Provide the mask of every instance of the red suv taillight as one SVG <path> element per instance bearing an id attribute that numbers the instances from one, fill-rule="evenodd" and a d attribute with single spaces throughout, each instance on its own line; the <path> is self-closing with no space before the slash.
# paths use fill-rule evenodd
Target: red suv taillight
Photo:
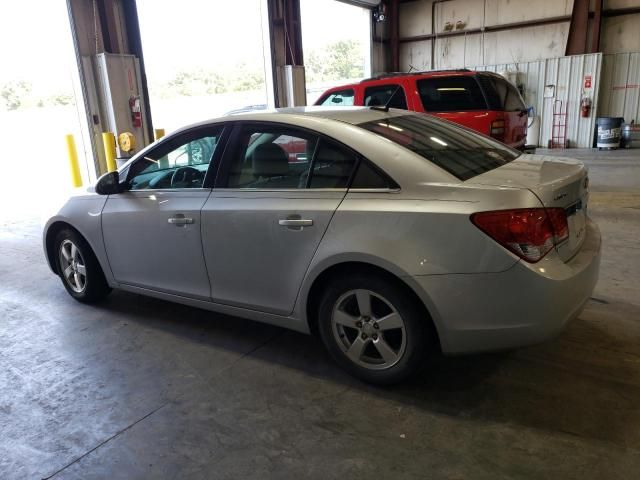
<path id="1" fill-rule="evenodd" d="M 569 235 L 566 213 L 562 208 L 532 208 L 524 209 L 505 210 L 482 212 L 471 215 L 471 222 L 497 242 L 521 258 L 531 263 L 538 262 L 556 245 L 566 240 Z"/>
<path id="2" fill-rule="evenodd" d="M 499 140 L 503 140 L 505 132 L 505 120 L 493 120 L 490 125 L 490 136 Z"/>

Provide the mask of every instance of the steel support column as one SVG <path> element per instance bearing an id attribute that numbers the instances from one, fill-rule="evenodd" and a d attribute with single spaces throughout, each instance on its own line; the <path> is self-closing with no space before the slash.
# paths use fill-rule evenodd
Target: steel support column
<path id="1" fill-rule="evenodd" d="M 106 167 L 101 135 L 107 123 L 105 113 L 100 105 L 98 89 L 90 60 L 103 53 L 132 55 L 138 58 L 140 70 L 140 84 L 139 93 L 145 105 L 143 123 L 148 138 L 153 139 L 153 130 L 144 62 L 135 0 L 66 0 L 79 74 L 81 91 L 84 103 L 92 152 L 95 164 L 95 174 L 99 175 Z"/>
<path id="2" fill-rule="evenodd" d="M 592 31 L 592 39 L 590 53 L 596 53 L 600 51 L 600 41 L 602 22 L 602 16 L 603 0 L 595 0 L 595 9 L 593 18 Z"/>
<path id="3" fill-rule="evenodd" d="M 303 58 L 300 6 L 299 0 L 266 0 L 267 8 L 268 27 L 269 31 L 267 37 L 270 43 L 269 50 L 271 54 L 271 66 L 273 81 L 275 107 L 285 106 L 286 92 L 283 77 L 280 73 L 286 65 L 303 67 L 304 63 Z"/>
<path id="4" fill-rule="evenodd" d="M 151 108 L 148 89 L 148 85 L 143 52 L 138 14 L 135 0 L 121 0 L 124 14 L 128 52 L 136 56 L 139 60 L 143 99 L 146 106 L 145 112 L 146 116 L 144 119 L 148 135 L 150 139 L 154 139 L 154 130 L 152 122 Z"/>
<path id="5" fill-rule="evenodd" d="M 390 38 L 391 60 L 391 70 L 394 72 L 400 72 L 399 49 L 399 0 L 391 0 L 390 5 L 389 21 L 390 23 Z"/>
<path id="6" fill-rule="evenodd" d="M 589 0 L 574 0 L 570 24 L 566 48 L 565 55 L 577 55 L 587 53 L 587 31 L 589 15 Z"/>

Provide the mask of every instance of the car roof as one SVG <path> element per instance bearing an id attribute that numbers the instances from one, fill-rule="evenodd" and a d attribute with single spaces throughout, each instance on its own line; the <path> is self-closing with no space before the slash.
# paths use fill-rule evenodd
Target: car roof
<path id="1" fill-rule="evenodd" d="M 404 115 L 415 115 L 415 112 L 405 110 L 391 109 L 384 111 L 380 108 L 362 107 L 337 107 L 315 106 L 305 106 L 262 110 L 258 111 L 231 112 L 223 116 L 189 125 L 179 129 L 175 133 L 197 127 L 228 121 L 261 121 L 280 122 L 296 124 L 297 120 L 313 118 L 338 121 L 354 125 L 386 118 Z"/>
<path id="2" fill-rule="evenodd" d="M 370 81 L 374 81 L 388 79 L 423 77 L 428 78 L 428 77 L 451 76 L 466 76 L 475 75 L 478 73 L 486 73 L 467 69 L 454 69 L 452 70 L 435 70 L 429 71 L 407 72 L 396 72 L 384 73 L 368 78 L 362 80 L 358 83 L 366 83 Z"/>
<path id="3" fill-rule="evenodd" d="M 373 77 L 367 78 L 355 83 L 344 84 L 329 88 L 323 94 L 337 91 L 349 88 L 353 88 L 371 83 L 379 85 L 386 80 L 390 82 L 412 78 L 421 79 L 426 78 L 451 77 L 485 75 L 496 76 L 502 78 L 502 76 L 494 72 L 489 71 L 462 69 L 456 69 L 454 70 L 440 70 L 413 72 L 409 73 L 405 72 L 399 72 L 383 73 Z"/>

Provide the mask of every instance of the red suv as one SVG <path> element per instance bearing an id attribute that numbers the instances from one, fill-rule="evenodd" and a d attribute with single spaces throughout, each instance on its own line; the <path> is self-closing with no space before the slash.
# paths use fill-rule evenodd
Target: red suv
<path id="1" fill-rule="evenodd" d="M 378 106 L 387 104 L 391 108 L 396 108 L 428 113 L 463 125 L 494 138 L 512 147 L 523 150 L 525 145 L 528 116 L 523 99 L 516 87 L 500 75 L 490 72 L 479 72 L 466 70 L 439 71 L 404 74 L 388 74 L 364 80 L 359 83 L 332 88 L 324 93 L 315 104 L 327 106 Z"/>

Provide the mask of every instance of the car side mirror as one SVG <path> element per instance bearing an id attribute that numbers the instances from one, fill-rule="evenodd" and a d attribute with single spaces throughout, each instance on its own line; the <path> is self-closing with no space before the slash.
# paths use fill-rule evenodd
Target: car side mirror
<path id="1" fill-rule="evenodd" d="M 119 175 L 118 171 L 113 171 L 105 174 L 100 177 L 97 182 L 95 188 L 96 193 L 103 195 L 107 195 L 121 193 L 123 189 L 122 188 L 119 182 Z"/>
<path id="2" fill-rule="evenodd" d="M 331 103 L 335 103 L 338 104 L 343 102 L 343 99 L 340 97 L 334 97 L 331 101 L 333 102 Z"/>

